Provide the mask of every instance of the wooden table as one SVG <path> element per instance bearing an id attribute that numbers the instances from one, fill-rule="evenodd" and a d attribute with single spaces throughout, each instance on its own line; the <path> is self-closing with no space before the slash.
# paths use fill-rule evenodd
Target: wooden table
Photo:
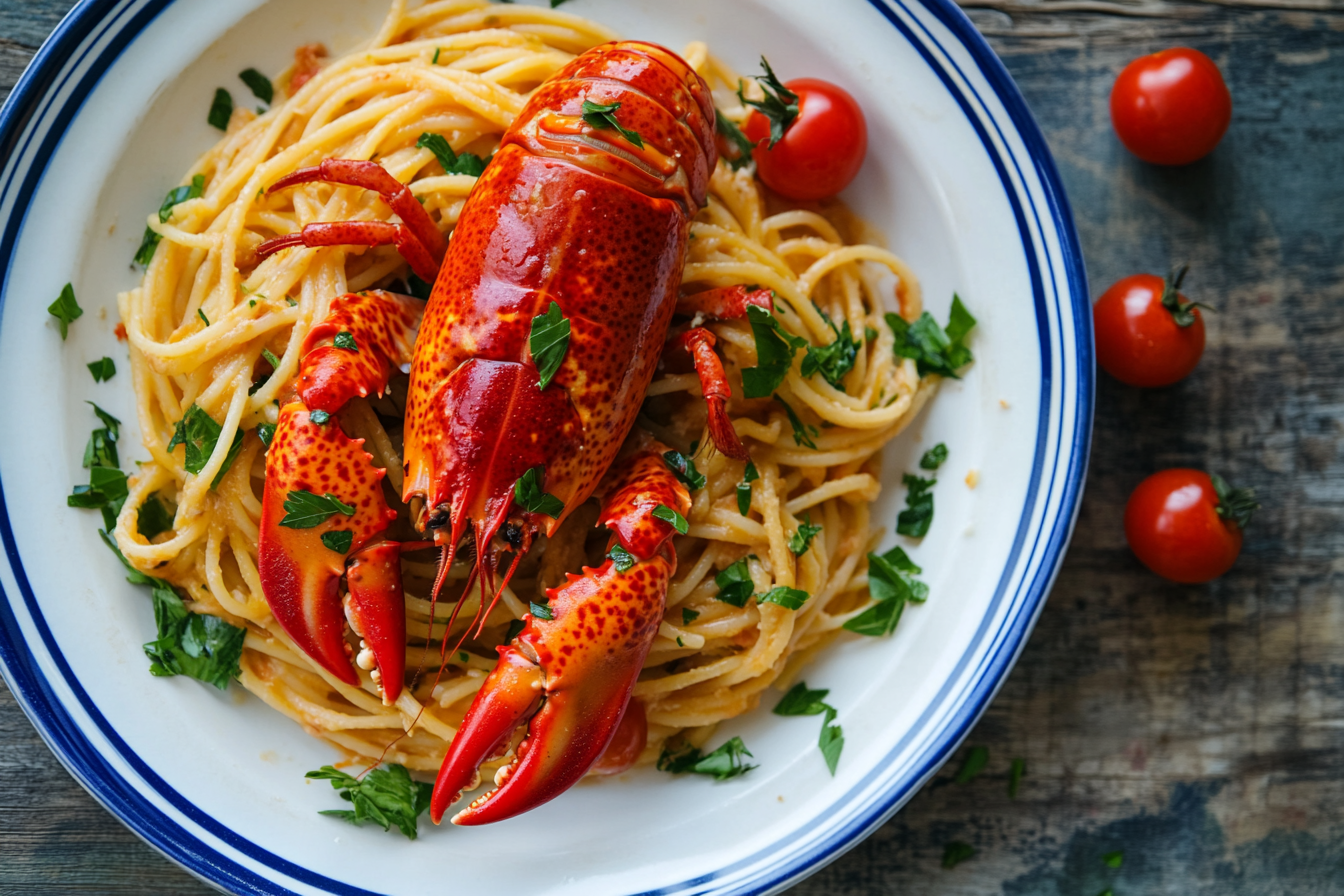
<path id="1" fill-rule="evenodd" d="M 988 770 L 966 785 L 951 782 L 959 756 L 876 835 L 796 889 L 797 894 L 928 894 L 932 896 L 1094 896 L 1109 887 L 1118 896 L 1334 896 L 1344 891 L 1344 291 L 1344 5 L 1340 0 L 1224 0 L 1217 4 L 1139 0 L 969 0 L 968 12 L 1014 75 L 1050 142 L 1073 204 L 1095 295 L 1120 276 L 1189 262 L 1188 294 L 1219 308 L 1208 320 L 1208 350 L 1195 376 L 1171 389 L 1141 393 L 1100 376 L 1094 449 L 1087 493 L 1068 559 L 1024 655 L 967 744 L 989 747 Z M 88 797 L 61 768 L 0 684 L 0 893 L 189 894 L 207 889 L 151 851 Z M 1209 468 L 1258 491 L 1263 504 L 1236 569 L 1202 588 L 1166 584 L 1143 570 L 1126 548 L 1119 520 L 1127 494 L 1149 471 L 1175 464 Z M 1109 127 L 1107 100 L 1114 76 L 1129 58 L 1171 45 L 1195 45 L 1222 66 L 1235 100 L 1230 134 L 1211 157 L 1186 169 L 1164 170 L 1142 164 L 1121 149 Z M 72 0 L 0 0 L 0 85 L 7 89 Z M 971 843 L 977 854 L 950 871 L 940 868 L 945 844 Z M 1017 800 L 1005 792 L 1009 761 L 1024 757 L 1028 769 Z M 1121 868 L 1107 868 L 1102 856 L 1122 849 Z"/>

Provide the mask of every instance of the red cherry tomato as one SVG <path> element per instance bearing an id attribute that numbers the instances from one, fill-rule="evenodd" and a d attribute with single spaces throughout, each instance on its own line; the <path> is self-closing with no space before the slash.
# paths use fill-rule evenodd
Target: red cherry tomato
<path id="1" fill-rule="evenodd" d="M 1162 165 L 1185 165 L 1204 157 L 1219 143 L 1230 123 L 1232 107 L 1230 93 L 1216 64 L 1201 52 L 1188 48 L 1174 48 L 1139 58 L 1128 64 L 1116 80 L 1110 98 L 1111 117 L 1116 134 L 1129 150 L 1144 161 Z"/>
<path id="2" fill-rule="evenodd" d="M 1130 496 L 1124 515 L 1125 534 L 1130 547 L 1142 563 L 1160 576 L 1179 583 L 1203 583 L 1222 575 L 1233 565 L 1242 548 L 1242 529 L 1256 506 L 1250 491 L 1229 489 L 1220 479 L 1218 488 L 1210 475 L 1195 469 L 1173 468 L 1156 473 L 1144 480 Z"/>
<path id="3" fill-rule="evenodd" d="M 1094 305 L 1095 344 L 1098 364 L 1115 378 L 1129 385 L 1152 388 L 1170 385 L 1186 377 L 1197 365 L 1205 345 L 1205 331 L 1200 310 L 1176 291 L 1180 278 L 1170 285 L 1171 294 L 1166 305 L 1163 300 L 1170 284 L 1162 278 L 1148 273 L 1125 277 L 1108 289 Z M 1190 322 L 1182 327 L 1177 319 Z"/>
<path id="4" fill-rule="evenodd" d="M 758 111 L 753 111 L 743 129 L 745 136 L 758 144 L 753 153 L 760 179 L 780 195 L 797 200 L 816 200 L 835 195 L 850 183 L 858 173 L 866 154 L 867 144 L 866 122 L 860 107 L 850 94 L 836 85 L 818 79 L 804 78 L 786 82 L 785 87 L 798 95 L 799 114 L 773 148 L 769 148 L 770 120 Z"/>

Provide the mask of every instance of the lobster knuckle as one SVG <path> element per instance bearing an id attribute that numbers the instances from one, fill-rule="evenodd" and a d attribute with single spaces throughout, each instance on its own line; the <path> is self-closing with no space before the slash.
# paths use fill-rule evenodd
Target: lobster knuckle
<path id="1" fill-rule="evenodd" d="M 602 485 L 603 505 L 599 523 L 611 529 L 623 548 L 641 560 L 653 557 L 675 533 L 671 524 L 652 515 L 660 505 L 672 509 L 685 516 L 690 510 L 689 492 L 668 467 L 662 456 L 665 446 L 653 443 L 612 468 Z"/>
<path id="2" fill-rule="evenodd" d="M 332 300 L 327 318 L 311 329 L 302 346 L 302 358 L 297 385 L 299 395 L 309 408 L 335 413 L 353 398 L 383 393 L 394 370 L 411 361 L 423 306 L 418 301 L 380 290 L 366 293 L 344 295 Z M 355 348 L 337 346 L 334 341 L 342 333 L 348 334 Z"/>

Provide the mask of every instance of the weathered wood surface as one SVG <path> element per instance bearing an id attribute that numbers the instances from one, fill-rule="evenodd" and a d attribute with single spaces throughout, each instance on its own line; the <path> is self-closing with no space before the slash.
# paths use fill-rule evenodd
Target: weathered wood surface
<path id="1" fill-rule="evenodd" d="M 1124 274 L 1190 262 L 1190 295 L 1215 305 L 1204 362 L 1189 382 L 1144 394 L 1100 377 L 1094 455 L 1083 510 L 1065 568 L 1021 660 L 969 742 L 990 748 L 990 768 L 970 784 L 951 784 L 955 760 L 880 832 L 794 891 L 802 895 L 911 893 L 935 896 L 1094 896 L 1110 886 L 1117 896 L 1337 896 L 1344 888 L 1344 305 L 1344 4 L 1336 0 L 1230 0 L 1217 4 L 1139 0 L 967 0 L 968 13 L 1006 61 L 1050 141 L 1074 207 L 1095 295 Z M 208 891 L 134 838 L 68 778 L 0 685 L 0 893 L 187 894 Z M 1234 572 L 1209 587 L 1169 586 L 1143 571 L 1125 548 L 1119 520 L 1127 493 L 1146 473 L 1171 464 L 1206 467 L 1259 490 L 1264 504 Z M 1221 64 L 1236 100 L 1232 130 L 1213 157 L 1182 170 L 1157 170 L 1128 157 L 1110 132 L 1106 101 L 1115 72 L 1137 54 L 1176 44 L 1197 46 Z M 0 0 L 0 84 L 7 88 L 71 0 Z M 971 843 L 978 854 L 949 872 L 939 868 L 944 845 L 953 839 Z M 1012 757 L 1024 757 L 1029 770 L 1016 801 L 1006 796 L 1006 771 Z M 1123 849 L 1124 867 L 1111 871 L 1100 857 Z"/>

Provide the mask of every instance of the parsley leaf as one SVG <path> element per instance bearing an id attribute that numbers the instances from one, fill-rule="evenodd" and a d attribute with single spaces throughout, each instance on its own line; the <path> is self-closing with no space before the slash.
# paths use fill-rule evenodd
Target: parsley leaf
<path id="1" fill-rule="evenodd" d="M 935 374 L 954 379 L 959 378 L 957 371 L 973 360 L 973 355 L 963 342 L 977 321 L 954 294 L 947 331 L 940 327 L 929 312 L 925 312 L 911 325 L 898 315 L 889 312 L 884 317 L 895 338 L 894 351 L 897 356 L 915 359 L 919 376 Z"/>
<path id="2" fill-rule="evenodd" d="M 752 161 L 752 153 L 755 146 L 754 142 L 747 138 L 737 125 L 727 118 L 716 107 L 716 129 L 737 152 L 735 157 L 729 159 L 726 155 L 721 156 L 734 172 L 739 170 Z"/>
<path id="3" fill-rule="evenodd" d="M 810 514 L 789 538 L 788 547 L 793 554 L 800 556 L 807 552 L 814 537 L 823 530 L 821 525 L 810 525 Z"/>
<path id="4" fill-rule="evenodd" d="M 234 102 L 230 93 L 225 88 L 217 88 L 209 111 L 207 120 L 210 125 L 222 131 L 226 131 L 234 109 Z"/>
<path id="5" fill-rule="evenodd" d="M 1187 302 L 1179 293 L 1179 289 L 1188 269 L 1188 264 L 1167 275 L 1161 304 L 1171 313 L 1173 320 L 1179 327 L 1184 328 L 1191 326 L 1197 320 L 1193 310 L 1197 308 L 1209 311 L 1216 311 L 1211 306 L 1198 302 Z"/>
<path id="6" fill-rule="evenodd" d="M 720 589 L 716 596 L 717 600 L 739 608 L 745 606 L 747 601 L 754 594 L 754 582 L 749 571 L 748 562 L 751 555 L 738 560 L 715 575 L 715 583 Z"/>
<path id="7" fill-rule="evenodd" d="M 256 98 L 269 105 L 273 102 L 274 92 L 272 82 L 264 74 L 253 68 L 248 68 L 239 74 L 239 77 L 245 84 Z"/>
<path id="8" fill-rule="evenodd" d="M 331 416 L 329 412 L 321 409 L 317 409 L 309 412 L 309 421 L 318 425 L 324 425 L 329 422 Z"/>
<path id="9" fill-rule="evenodd" d="M 69 326 L 72 322 L 82 316 L 83 311 L 78 304 L 71 283 L 67 283 L 62 289 L 57 299 L 47 309 L 50 314 L 57 318 L 59 330 L 63 341 L 67 338 Z"/>
<path id="10" fill-rule="evenodd" d="M 1123 851 L 1113 851 L 1103 855 L 1103 861 L 1106 866 L 1113 869 L 1118 869 L 1122 867 L 1124 856 Z"/>
<path id="11" fill-rule="evenodd" d="M 286 514 L 280 522 L 281 526 L 294 529 L 303 529 L 316 527 L 338 513 L 352 517 L 356 511 L 355 507 L 344 503 L 336 496 L 328 492 L 323 497 L 302 489 L 290 491 L 286 497 L 283 506 Z"/>
<path id="12" fill-rule="evenodd" d="M 494 156 L 483 158 L 473 153 L 456 153 L 442 135 L 425 132 L 421 134 L 416 143 L 417 148 L 428 148 L 447 174 L 459 174 L 479 177 Z M 423 298 L 429 298 L 427 290 Z M 412 288 L 416 285 L 411 283 Z M 418 297 L 422 297 L 413 292 Z"/>
<path id="13" fill-rule="evenodd" d="M 636 132 L 622 127 L 616 118 L 615 113 L 620 107 L 622 103 L 617 102 L 605 105 L 584 100 L 582 107 L 582 117 L 588 125 L 598 130 L 615 129 L 630 143 L 638 148 L 644 148 L 644 143 L 640 135 Z"/>
<path id="14" fill-rule="evenodd" d="M 203 470 L 216 447 L 223 428 L 207 413 L 194 403 L 176 425 L 174 434 L 167 447 L 169 453 L 179 444 L 184 445 L 184 467 L 189 473 L 198 474 Z M 218 486 L 241 450 L 243 442 L 243 432 L 237 429 L 232 443 L 219 470 L 211 484 L 212 489 Z"/>
<path id="15" fill-rule="evenodd" d="M 332 530 L 323 533 L 320 538 L 324 546 L 339 554 L 345 554 L 350 551 L 353 541 L 354 533 L 350 530 Z"/>
<path id="16" fill-rule="evenodd" d="M 1209 474 L 1218 500 L 1216 511 L 1218 516 L 1231 521 L 1241 529 L 1245 529 L 1249 523 L 1254 512 L 1262 506 L 1254 499 L 1254 490 L 1246 488 L 1233 488 L 1218 474 Z"/>
<path id="17" fill-rule="evenodd" d="M 428 300 L 433 291 L 433 284 L 423 280 L 413 273 L 407 276 L 407 289 L 410 295 L 421 300 Z"/>
<path id="18" fill-rule="evenodd" d="M 89 485 L 76 485 L 67 499 L 67 506 L 84 509 L 97 509 L 102 512 L 105 528 L 112 529 L 128 495 L 127 476 L 119 470 L 119 460 L 116 444 L 119 438 L 119 420 L 101 409 L 92 402 L 88 402 L 105 427 L 92 431 L 84 453 L 83 466 L 90 471 Z"/>
<path id="19" fill-rule="evenodd" d="M 844 623 L 843 628 L 861 635 L 876 637 L 889 635 L 894 631 L 898 624 L 906 604 L 905 600 L 888 600 L 878 602 L 862 613 Z"/>
<path id="20" fill-rule="evenodd" d="M 960 841 L 953 841 L 946 845 L 942 861 L 942 868 L 950 870 L 962 862 L 974 857 L 975 849 L 970 845 Z"/>
<path id="21" fill-rule="evenodd" d="M 273 371 L 278 370 L 281 362 L 279 358 L 267 348 L 263 348 L 261 352 L 262 357 L 271 365 Z"/>
<path id="22" fill-rule="evenodd" d="M 702 754 L 698 748 L 688 747 L 676 753 L 666 747 L 658 759 L 657 769 L 674 774 L 691 773 L 712 776 L 717 781 L 724 781 L 744 774 L 758 766 L 744 764 L 741 757 L 752 757 L 741 739 L 735 736 L 709 754 Z"/>
<path id="23" fill-rule="evenodd" d="M 817 446 L 814 440 L 820 433 L 818 427 L 808 424 L 804 424 L 792 407 L 782 398 L 777 393 L 773 397 L 784 409 L 791 426 L 796 445 L 806 447 L 817 451 Z"/>
<path id="24" fill-rule="evenodd" d="M 829 345 L 820 347 L 809 345 L 801 366 L 801 374 L 805 377 L 810 377 L 819 372 L 830 385 L 843 392 L 844 388 L 843 379 L 854 367 L 860 343 L 854 339 L 847 319 L 840 329 L 836 329 L 833 322 L 828 322 L 836 337 Z"/>
<path id="25" fill-rule="evenodd" d="M 764 94 L 764 100 L 747 100 L 743 94 L 743 85 L 739 83 L 738 98 L 745 104 L 750 105 L 760 111 L 771 123 L 771 134 L 767 148 L 771 149 L 783 136 L 799 115 L 798 95 L 789 90 L 775 75 L 765 57 L 760 60 L 764 74 L 756 79 Z"/>
<path id="26" fill-rule="evenodd" d="M 697 470 L 693 459 L 674 450 L 669 450 L 663 454 L 663 458 L 669 469 L 673 471 L 677 478 L 691 490 L 697 490 L 705 487 L 707 481 L 705 476 Z"/>
<path id="27" fill-rule="evenodd" d="M 988 763 L 989 755 L 988 749 L 983 746 L 974 746 L 967 754 L 954 779 L 956 784 L 964 784 L 968 783 L 980 774 Z"/>
<path id="28" fill-rule="evenodd" d="M 547 603 L 531 602 L 529 608 L 531 613 L 535 618 L 543 620 L 552 620 L 554 615 L 552 610 Z"/>
<path id="29" fill-rule="evenodd" d="M 776 715 L 786 716 L 821 715 L 829 708 L 823 699 L 828 695 L 829 691 L 825 689 L 812 690 L 807 688 L 806 683 L 800 682 L 791 688 L 777 704 L 772 711 Z"/>
<path id="30" fill-rule="evenodd" d="M 276 424 L 266 423 L 260 423 L 257 428 L 257 432 L 258 436 L 264 445 L 269 448 L 276 429 Z"/>
<path id="31" fill-rule="evenodd" d="M 198 308 L 197 313 L 198 316 L 207 328 L 211 325 L 209 319 L 205 314 L 203 310 Z"/>
<path id="32" fill-rule="evenodd" d="M 84 469 L 99 466 L 115 468 L 120 467 L 116 446 L 119 436 L 119 420 L 92 402 L 86 402 L 91 405 L 96 415 L 104 425 L 103 429 L 94 430 L 86 447 L 83 462 Z"/>
<path id="33" fill-rule="evenodd" d="M 1025 775 L 1026 769 L 1025 760 L 1021 758 L 1014 758 L 1011 762 L 1009 774 L 1008 789 L 1008 794 L 1011 799 L 1016 799 L 1018 792 L 1021 780 Z"/>
<path id="34" fill-rule="evenodd" d="M 760 477 L 752 461 L 748 460 L 745 468 L 743 480 L 736 485 L 736 496 L 738 508 L 741 515 L 746 516 L 750 509 L 751 499 L 751 490 L 750 483 L 755 481 Z"/>
<path id="35" fill-rule="evenodd" d="M 770 312 L 756 305 L 749 305 L 747 309 L 748 319 L 754 336 L 757 355 L 757 367 L 742 369 L 744 395 L 748 398 L 760 398 L 769 397 L 785 378 L 791 366 L 795 351 L 808 345 L 807 339 L 787 333 Z"/>
<path id="36" fill-rule="evenodd" d="M 698 611 L 688 608 L 682 608 L 682 621 L 683 625 L 688 625 L 698 618 L 700 614 Z"/>
<path id="37" fill-rule="evenodd" d="M 895 547 L 883 555 L 868 554 L 870 595 L 877 603 L 843 625 L 845 629 L 862 635 L 878 637 L 891 634 L 897 626 L 907 602 L 921 603 L 928 598 L 928 585 L 912 578 L 910 574 L 918 574 L 922 570 L 913 563 L 901 548 Z"/>
<path id="38" fill-rule="evenodd" d="M 334 338 L 333 345 L 337 348 L 358 352 L 359 351 L 355 338 L 351 332 L 347 330 L 342 330 Z"/>
<path id="39" fill-rule="evenodd" d="M 660 504 L 651 512 L 654 518 L 662 520 L 671 524 L 675 531 L 683 535 L 687 534 L 688 528 L 688 522 L 680 513 L 673 509 Z"/>
<path id="40" fill-rule="evenodd" d="M 506 631 L 503 643 L 510 643 L 520 634 L 525 627 L 525 623 L 520 619 L 514 619 L 510 621 Z"/>
<path id="41" fill-rule="evenodd" d="M 758 597 L 758 603 L 774 603 L 787 609 L 796 611 L 802 607 L 810 595 L 806 592 L 798 589 L 781 586 L 777 586 Z"/>
<path id="42" fill-rule="evenodd" d="M 538 372 L 538 389 L 544 389 L 550 383 L 563 362 L 571 336 L 571 321 L 563 315 L 559 304 L 552 300 L 546 313 L 533 318 L 529 338 L 529 348 Z"/>
<path id="43" fill-rule="evenodd" d="M 946 460 L 948 456 L 948 449 L 944 443 L 940 443 L 923 453 L 919 462 L 920 468 L 925 470 L 936 471 Z"/>
<path id="44" fill-rule="evenodd" d="M 564 503 L 558 498 L 543 491 L 541 485 L 545 470 L 544 465 L 537 465 L 526 471 L 515 483 L 515 500 L 527 512 L 540 514 L 558 519 L 564 508 Z"/>
<path id="45" fill-rule="evenodd" d="M 931 489 L 936 483 L 936 479 L 923 479 L 910 474 L 903 474 L 903 481 L 908 489 L 906 500 L 907 507 L 899 513 L 897 521 L 897 530 L 899 534 L 915 538 L 920 538 L 927 534 L 934 514 L 934 504 Z"/>
<path id="46" fill-rule="evenodd" d="M 408 839 L 415 840 L 418 835 L 418 817 L 429 809 L 433 785 L 413 780 L 405 767 L 391 763 L 386 768 L 373 768 L 361 779 L 328 765 L 304 775 L 308 779 L 329 780 L 342 799 L 351 803 L 353 808 L 349 810 L 325 810 L 318 813 L 338 818 L 355 825 L 371 820 L 388 832 L 394 824 Z"/>
<path id="47" fill-rule="evenodd" d="M 90 362 L 87 366 L 91 374 L 96 382 L 101 382 L 109 380 L 115 375 L 116 371 L 114 360 L 106 356 L 96 362 Z"/>
<path id="48" fill-rule="evenodd" d="M 158 211 L 160 223 L 166 223 L 171 217 L 174 206 L 189 199 L 200 198 L 204 193 L 205 177 L 202 173 L 193 177 L 191 184 L 174 188 L 167 193 Z M 161 236 L 148 226 L 146 226 L 141 243 L 134 257 L 134 263 L 147 267 L 152 260 Z"/>
<path id="49" fill-rule="evenodd" d="M 835 775 L 839 760 L 844 744 L 842 727 L 833 723 L 837 714 L 834 708 L 827 706 L 825 716 L 819 736 L 818 746 L 832 776 Z"/>
<path id="50" fill-rule="evenodd" d="M 613 544 L 607 555 L 608 558 L 612 560 L 615 570 L 620 573 L 624 573 L 634 566 L 637 561 L 635 557 L 622 547 L 619 541 Z"/>
<path id="51" fill-rule="evenodd" d="M 147 540 L 151 540 L 161 533 L 172 530 L 174 525 L 174 515 L 165 506 L 157 492 L 149 495 L 138 510 L 137 525 L 137 532 Z"/>

